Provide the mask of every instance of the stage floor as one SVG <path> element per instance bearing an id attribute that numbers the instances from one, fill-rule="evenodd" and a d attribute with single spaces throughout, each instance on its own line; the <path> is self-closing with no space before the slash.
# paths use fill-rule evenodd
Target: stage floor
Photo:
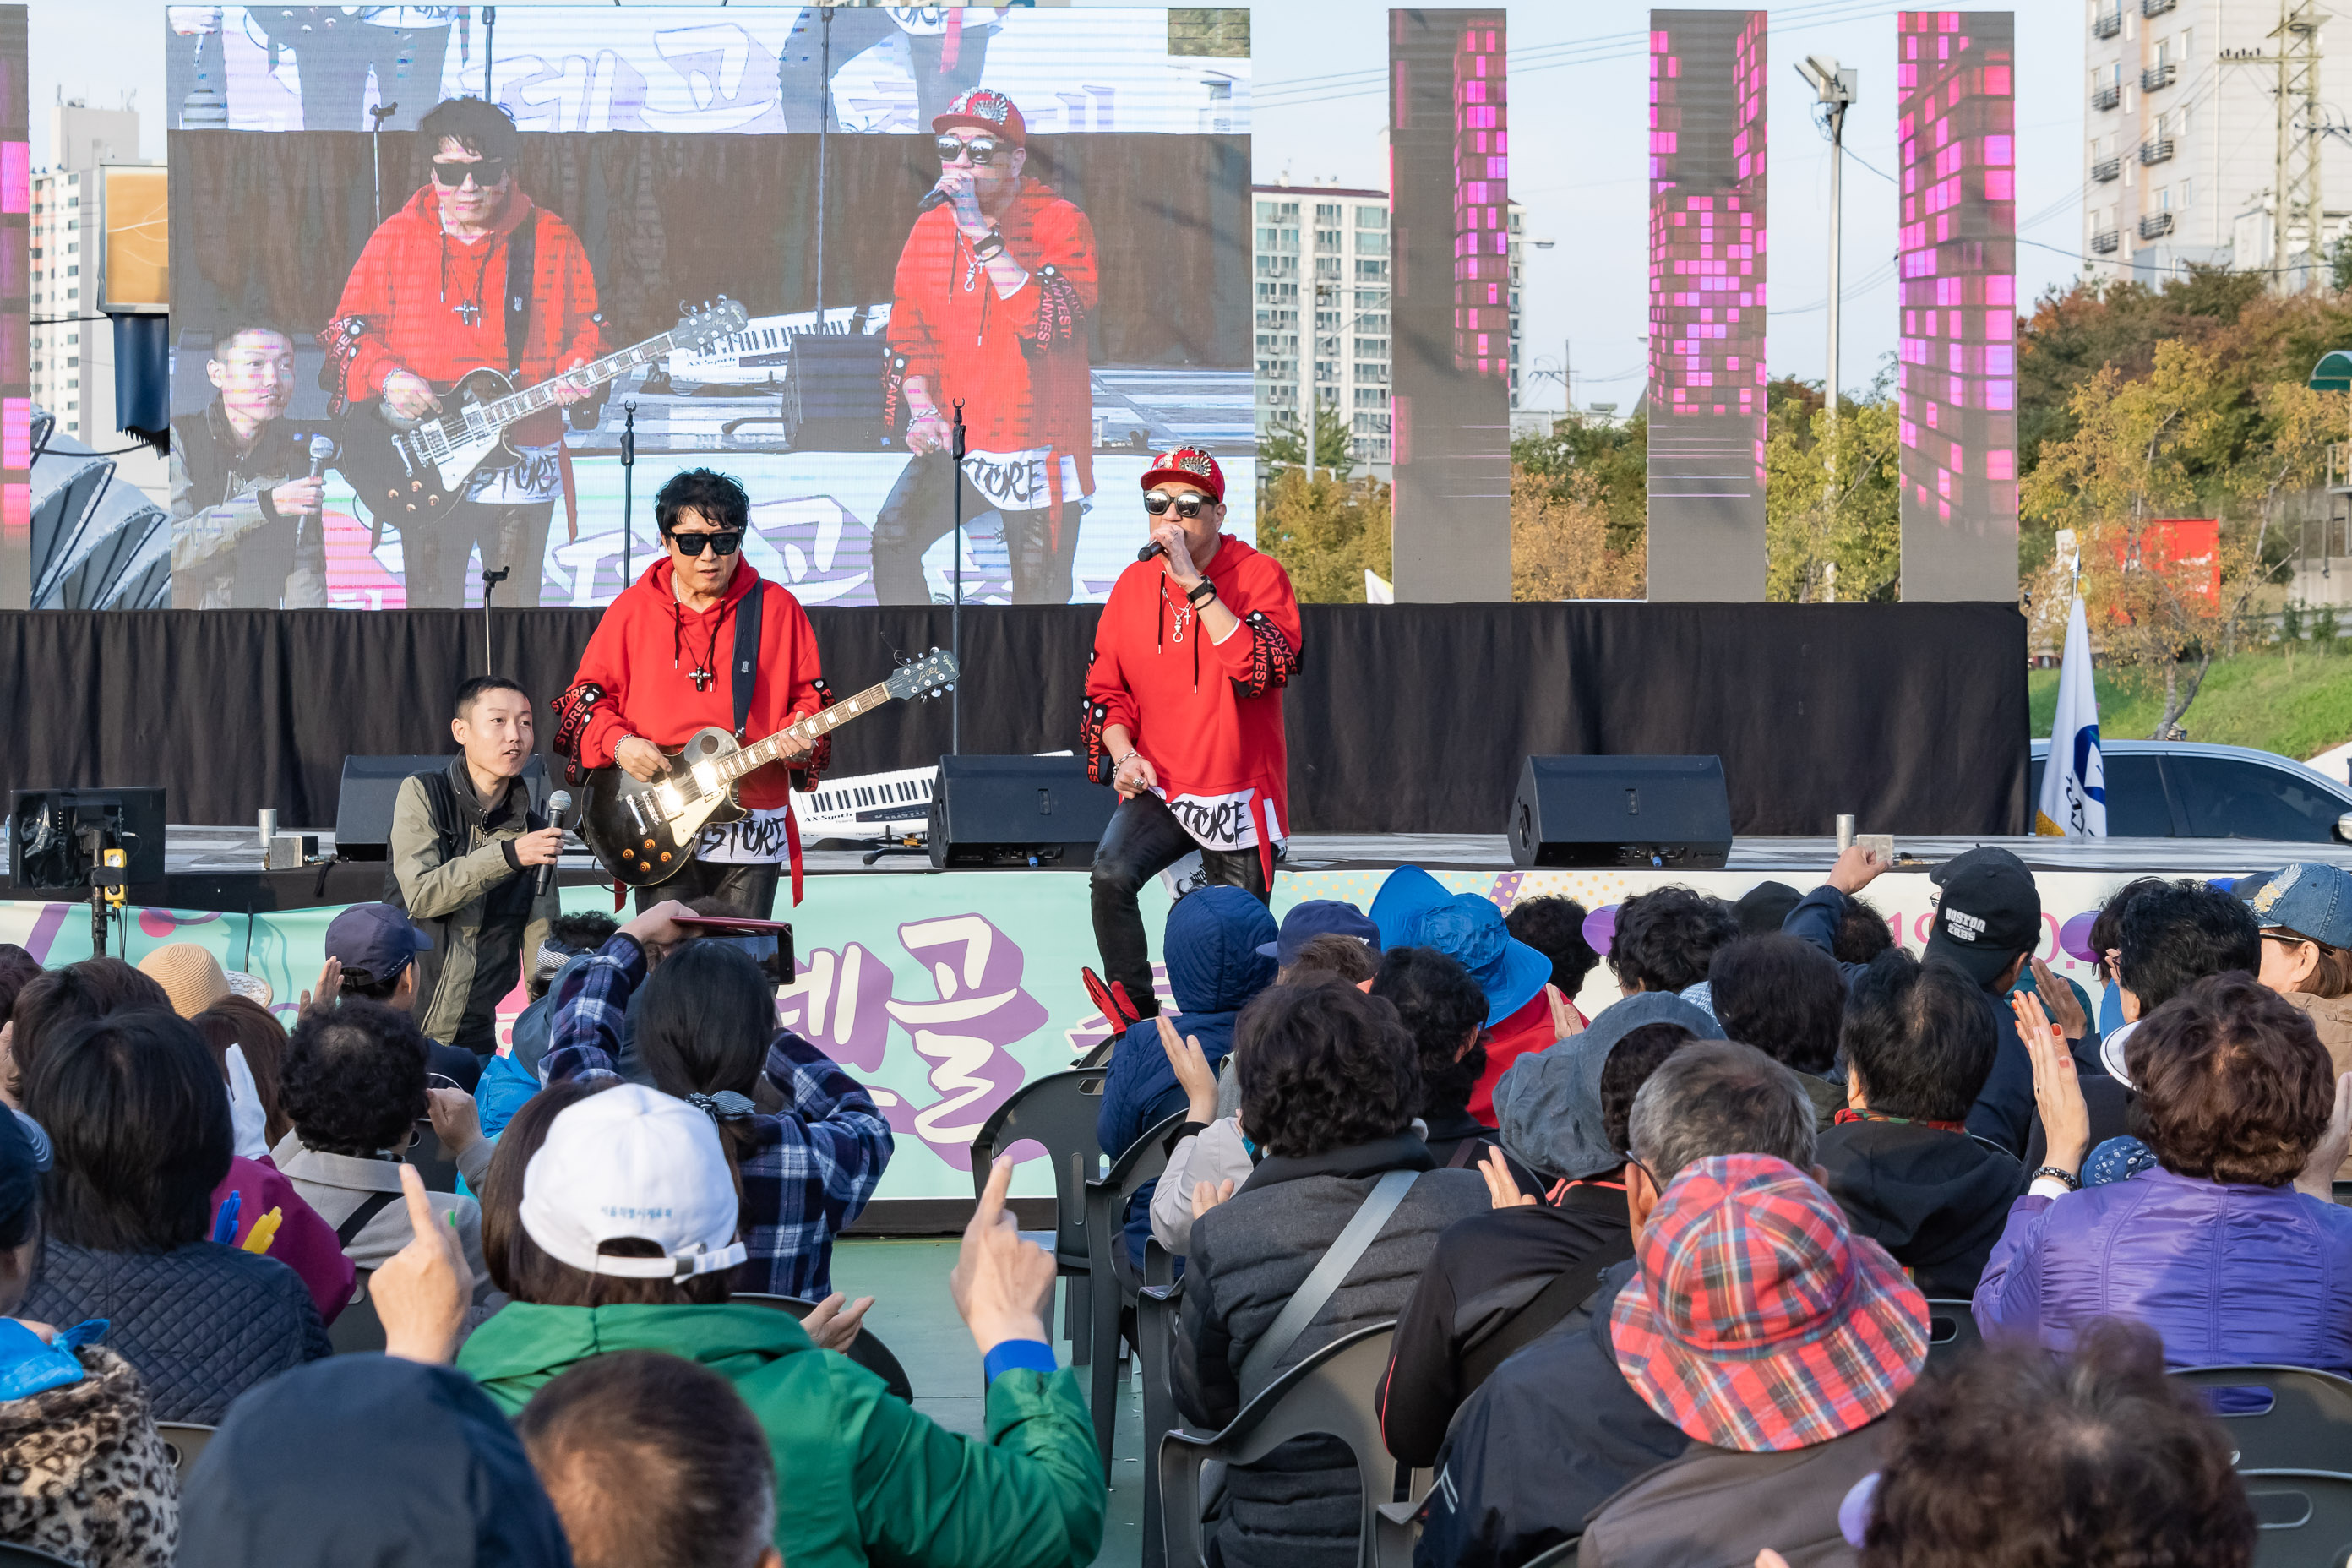
<path id="1" fill-rule="evenodd" d="M 2032 868 L 2059 871 L 2142 871 L 2170 875 L 2235 875 L 2251 866 L 2273 866 L 2299 858 L 2352 867 L 2352 845 L 2273 842 L 2244 839 L 2081 839 L 1897 836 L 1898 870 L 1925 870 L 1981 843 L 2008 847 Z M 1513 870 L 1506 837 L 1496 835 L 1298 836 L 1290 841 L 1284 868 L 1294 872 L 1380 870 L 1410 864 L 1454 870 Z M 318 864 L 300 871 L 264 873 L 257 832 L 249 826 L 173 825 L 167 828 L 167 873 L 172 879 L 219 879 L 268 877 L 273 883 L 319 875 Z M 1836 856 L 1834 839 L 1825 837 L 1737 837 L 1724 871 L 1783 874 L 1783 880 L 1820 873 Z M 804 858 L 810 875 L 933 875 L 925 855 L 894 852 L 867 868 L 862 849 L 811 847 Z M 329 888 L 309 903 L 346 903 L 351 877 L 381 875 L 383 862 L 333 862 Z M 566 886 L 601 881 L 601 870 L 589 855 L 578 850 L 565 856 L 560 871 Z M 332 832 L 316 830 L 322 859 L 335 854 Z M 0 896 L 54 899 L 56 894 L 16 893 L 12 888 Z M 7 865 L 5 844 L 0 842 L 0 869 Z M 278 902 L 268 907 L 294 908 L 304 904 Z"/>

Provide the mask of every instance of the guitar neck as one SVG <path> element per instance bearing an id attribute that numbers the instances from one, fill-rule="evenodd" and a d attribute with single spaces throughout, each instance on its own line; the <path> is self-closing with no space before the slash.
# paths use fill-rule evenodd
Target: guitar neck
<path id="1" fill-rule="evenodd" d="M 729 783 L 775 761 L 789 752 L 799 750 L 855 718 L 892 700 L 885 684 L 877 684 L 803 719 L 786 729 L 729 756 L 717 765 L 722 779 Z"/>
<path id="2" fill-rule="evenodd" d="M 483 407 L 480 417 L 495 427 L 502 428 L 541 411 L 556 406 L 555 390 L 558 381 L 573 385 L 593 386 L 609 381 L 634 368 L 666 357 L 672 350 L 672 333 L 665 332 L 556 378 L 498 399 Z"/>

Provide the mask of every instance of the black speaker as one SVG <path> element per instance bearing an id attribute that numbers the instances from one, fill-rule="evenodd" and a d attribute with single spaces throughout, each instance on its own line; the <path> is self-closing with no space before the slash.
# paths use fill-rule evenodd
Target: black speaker
<path id="1" fill-rule="evenodd" d="M 1514 863 L 1520 867 L 1602 867 L 1643 866 L 1714 869 L 1726 865 L 1733 837 L 1720 758 L 1713 756 L 1530 756 L 1527 759 L 1506 826 Z"/>
<path id="2" fill-rule="evenodd" d="M 11 791 L 7 821 L 10 885 L 16 891 L 68 892 L 79 899 L 89 896 L 88 872 L 103 863 L 91 858 L 87 829 L 99 831 L 98 850 L 123 850 L 126 895 L 134 902 L 163 902 L 166 878 L 165 790 L 158 785 Z"/>
<path id="3" fill-rule="evenodd" d="M 805 331 L 790 333 L 791 352 L 782 391 L 782 416 L 787 437 L 794 450 L 873 451 L 882 448 L 887 441 L 883 421 L 887 340 L 880 333 L 842 333 Z"/>
<path id="4" fill-rule="evenodd" d="M 1076 756 L 954 755 L 940 757 L 930 807 L 928 847 L 934 868 L 1027 867 L 1090 868 L 1094 852 L 1118 802 L 1115 791 L 1088 781 L 1085 759 Z"/>
<path id="5" fill-rule="evenodd" d="M 400 784 L 414 773 L 445 770 L 453 759 L 446 753 L 439 755 L 346 756 L 341 773 L 335 826 L 336 855 L 347 860 L 387 860 L 389 832 Z M 551 788 L 544 758 L 534 754 L 522 773 L 534 809 L 541 809 Z"/>

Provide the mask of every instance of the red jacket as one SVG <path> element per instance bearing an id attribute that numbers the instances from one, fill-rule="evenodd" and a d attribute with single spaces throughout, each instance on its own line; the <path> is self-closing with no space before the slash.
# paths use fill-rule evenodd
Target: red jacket
<path id="1" fill-rule="evenodd" d="M 1000 299 L 984 266 L 976 267 L 948 205 L 938 206 L 916 219 L 898 265 L 888 331 L 894 353 L 892 389 L 907 376 L 927 377 L 942 414 L 951 416 L 954 398 L 965 398 L 968 449 L 1002 452 L 1044 447 L 1076 458 L 1083 493 L 1091 493 L 1092 400 L 1087 350 L 1088 321 L 1097 303 L 1097 252 L 1090 224 L 1084 213 L 1037 180 L 1025 178 L 999 226 L 1008 251 L 1031 275 L 1011 299 Z"/>
<path id="2" fill-rule="evenodd" d="M 632 733 L 663 747 L 676 747 L 702 727 L 733 728 L 732 655 L 736 638 L 735 610 L 759 575 L 749 561 L 740 559 L 717 605 L 697 613 L 675 596 L 672 563 L 665 554 L 609 605 L 588 645 L 566 703 L 587 684 L 601 689 L 602 696 L 586 710 L 572 754 L 583 769 L 612 765 L 614 745 Z M 798 600 L 780 583 L 770 583 L 763 593 L 759 668 L 742 741 L 748 745 L 825 706 L 818 650 L 811 626 Z M 740 780 L 740 797 L 745 805 L 765 809 L 789 805 L 792 785 L 812 790 L 829 758 L 830 737 L 819 741 L 809 766 L 797 780 L 781 763 L 763 767 Z M 698 667 L 716 673 L 698 692 L 688 675 Z"/>
<path id="3" fill-rule="evenodd" d="M 469 245 L 444 232 L 434 187 L 429 184 L 373 232 L 346 283 L 332 323 L 320 335 L 341 378 L 341 395 L 353 402 L 378 395 L 388 374 L 404 368 L 444 389 L 471 369 L 486 366 L 504 372 L 509 364 L 504 309 L 508 240 L 525 215 L 535 211 L 533 298 L 520 364 L 520 384 L 535 384 L 604 352 L 595 284 L 583 247 L 573 231 L 551 211 L 537 208 L 518 188 L 511 194 L 488 237 Z M 519 444 L 546 444 L 559 437 L 562 415 L 545 410 L 509 433 Z M 469 326 L 456 307 L 470 301 L 479 307 Z"/>
<path id="4" fill-rule="evenodd" d="M 1083 739 L 1093 778 L 1108 784 L 1119 760 L 1108 754 L 1102 735 L 1110 725 L 1124 725 L 1157 774 L 1161 794 L 1174 805 L 1190 799 L 1214 803 L 1247 792 L 1246 804 L 1271 885 L 1271 840 L 1264 829 L 1266 805 L 1275 811 L 1274 838 L 1287 837 L 1289 821 L 1282 689 L 1298 666 L 1302 646 L 1301 620 L 1292 584 L 1279 562 L 1225 534 L 1204 574 L 1243 625 L 1221 644 L 1211 641 L 1159 560 L 1128 565 L 1118 579 L 1098 620 L 1087 681 Z"/>

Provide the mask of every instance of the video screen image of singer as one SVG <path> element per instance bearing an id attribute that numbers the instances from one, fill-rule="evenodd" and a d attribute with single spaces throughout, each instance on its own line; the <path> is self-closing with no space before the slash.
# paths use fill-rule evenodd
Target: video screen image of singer
<path id="1" fill-rule="evenodd" d="M 450 607 L 481 604 L 483 571 L 505 567 L 495 605 L 598 606 L 660 556 L 652 497 L 675 471 L 707 465 L 739 477 L 754 501 L 746 559 L 810 605 L 944 602 L 957 581 L 950 421 L 963 404 L 961 591 L 967 603 L 1099 602 L 1144 535 L 1136 486 L 1153 451 L 1187 444 L 1214 451 L 1229 476 L 1229 531 L 1255 538 L 1248 28 L 1240 9 L 941 7 L 168 7 L 173 375 L 172 599 L 174 607 Z"/>

